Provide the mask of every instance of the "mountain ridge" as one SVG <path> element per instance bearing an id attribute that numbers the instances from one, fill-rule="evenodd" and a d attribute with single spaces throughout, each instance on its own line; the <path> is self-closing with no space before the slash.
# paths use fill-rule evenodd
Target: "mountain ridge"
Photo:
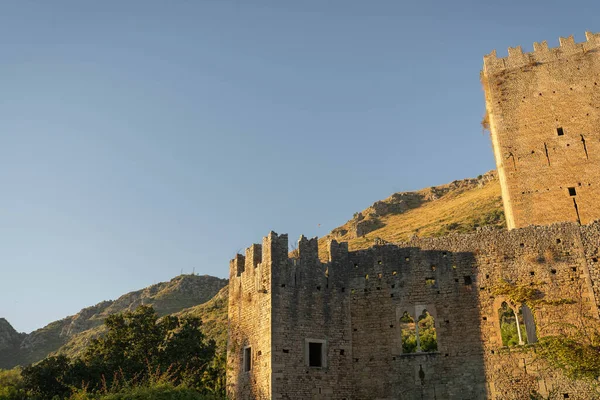
<path id="1" fill-rule="evenodd" d="M 221 352 L 225 348 L 227 335 L 227 301 L 228 291 L 227 280 L 206 275 L 201 276 L 193 275 L 179 275 L 168 282 L 160 283 L 122 295 L 116 300 L 102 302 L 83 309 L 78 313 L 54 322 L 29 334 L 18 334 L 5 319 L 0 318 L 0 369 L 35 362 L 51 354 L 63 354 L 74 356 L 81 353 L 90 341 L 104 332 L 103 322 L 106 316 L 119 312 L 130 311 L 142 304 L 152 305 L 160 316 L 169 314 L 200 317 L 203 321 L 202 328 L 207 337 L 215 340 Z M 350 250 L 364 249 L 376 244 L 405 242 L 416 236 L 422 237 L 471 232 L 482 226 L 504 228 L 505 224 L 499 182 L 495 171 L 490 171 L 475 178 L 469 178 L 413 191 L 395 193 L 354 214 L 353 218 L 319 239 L 319 254 L 323 261 L 328 261 L 327 244 L 330 239 L 348 242 Z"/>

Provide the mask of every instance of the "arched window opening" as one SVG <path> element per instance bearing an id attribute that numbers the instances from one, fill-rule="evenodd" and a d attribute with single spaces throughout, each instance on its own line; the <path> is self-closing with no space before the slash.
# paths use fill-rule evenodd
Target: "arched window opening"
<path id="1" fill-rule="evenodd" d="M 421 314 L 418 319 L 417 329 L 418 347 L 423 352 L 433 352 L 437 351 L 437 336 L 435 326 L 435 322 L 434 318 L 427 310 L 423 310 Z"/>
<path id="2" fill-rule="evenodd" d="M 517 312 L 505 302 L 503 302 L 499 310 L 500 332 L 501 330 L 502 345 L 510 347 L 520 345 L 527 343 L 527 332 L 523 318 L 523 315 L 521 307 Z"/>
<path id="3" fill-rule="evenodd" d="M 402 344 L 402 353 L 413 353 L 417 351 L 417 344 L 416 325 L 414 320 L 412 316 L 405 311 L 400 319 L 400 324 Z"/>

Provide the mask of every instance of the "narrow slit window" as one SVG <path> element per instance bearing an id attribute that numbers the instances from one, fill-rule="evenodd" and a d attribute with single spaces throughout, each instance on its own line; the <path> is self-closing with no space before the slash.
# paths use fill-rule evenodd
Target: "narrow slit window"
<path id="1" fill-rule="evenodd" d="M 576 196 L 576 191 L 575 187 L 569 187 L 568 190 L 569 195 L 572 196 Z"/>
<path id="2" fill-rule="evenodd" d="M 251 347 L 245 347 L 244 349 L 243 358 L 244 372 L 247 372 L 251 371 L 252 365 L 252 359 L 251 361 L 252 352 Z"/>
<path id="3" fill-rule="evenodd" d="M 563 136 L 564 134 L 564 129 L 562 127 L 558 127 L 557 130 L 558 137 L 559 136 Z"/>

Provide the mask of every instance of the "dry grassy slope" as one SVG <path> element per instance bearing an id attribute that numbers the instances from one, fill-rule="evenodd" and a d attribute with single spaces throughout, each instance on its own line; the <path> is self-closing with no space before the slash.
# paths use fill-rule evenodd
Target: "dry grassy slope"
<path id="1" fill-rule="evenodd" d="M 347 241 L 351 250 L 368 248 L 376 243 L 406 241 L 415 235 L 421 237 L 439 236 L 455 232 L 459 233 L 472 231 L 481 226 L 490 226 L 505 227 L 500 187 L 495 171 L 491 171 L 476 178 L 457 181 L 444 185 L 425 189 L 415 192 L 396 193 L 384 200 L 376 203 L 359 213 L 346 223 L 319 240 L 320 256 L 324 259 L 328 258 L 327 246 L 328 240 Z"/>

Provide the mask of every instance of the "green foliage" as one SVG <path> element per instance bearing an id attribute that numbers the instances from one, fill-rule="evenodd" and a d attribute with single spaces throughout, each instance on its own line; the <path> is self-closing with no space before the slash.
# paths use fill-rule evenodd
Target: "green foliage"
<path id="1" fill-rule="evenodd" d="M 437 351 L 437 336 L 435 328 L 434 319 L 427 311 L 424 311 L 422 315 L 419 318 L 418 327 L 419 325 L 419 337 L 421 349 L 424 352 L 432 352 Z"/>
<path id="2" fill-rule="evenodd" d="M 201 380 L 201 384 L 205 391 L 218 395 L 223 395 L 226 390 L 226 350 L 224 349 L 214 357 L 210 365 L 203 373 Z"/>
<path id="3" fill-rule="evenodd" d="M 227 319 L 228 297 L 228 287 L 225 287 L 214 297 L 209 301 L 203 304 L 187 309 L 175 316 L 192 316 L 200 318 L 203 322 L 202 329 L 206 336 L 214 339 L 217 345 L 217 351 L 225 351 L 227 343 Z"/>
<path id="4" fill-rule="evenodd" d="M 131 313 L 118 314 L 108 317 L 105 322 L 108 330 L 105 336 L 94 340 L 81 358 L 93 373 L 104 375 L 108 385 L 112 383 L 112 377 L 117 371 L 124 380 L 138 379 L 143 380 L 147 379 L 149 371 L 159 371 L 164 372 L 168 369 L 175 381 L 191 381 L 195 384 L 200 384 L 197 373 L 204 370 L 215 354 L 215 343 L 211 340 L 205 343 L 203 334 L 200 329 L 201 321 L 197 318 L 167 316 L 159 320 L 151 306 L 140 306 L 137 310 Z"/>
<path id="5" fill-rule="evenodd" d="M 587 325 L 577 326 L 566 322 L 561 325 L 565 328 L 561 335 L 548 336 L 540 338 L 536 345 L 536 352 L 541 358 L 546 360 L 553 368 L 561 370 L 569 379 L 591 381 L 595 386 L 600 378 L 600 332 L 597 327 Z M 554 306 L 575 304 L 574 299 L 545 299 L 544 294 L 531 286 L 512 284 L 506 281 L 502 281 L 493 289 L 493 294 L 505 296 L 515 305 L 527 303 L 531 305 L 541 304 Z M 504 302 L 499 312 L 503 345 L 508 346 L 519 344 L 515 316 L 513 310 Z M 527 342 L 526 330 L 521 318 L 520 308 L 518 314 L 523 341 Z M 582 313 L 581 318 L 588 318 Z"/>
<path id="6" fill-rule="evenodd" d="M 132 387 L 115 392 L 103 394 L 91 394 L 83 392 L 76 393 L 71 396 L 69 400 L 145 400 L 149 399 L 158 400 L 212 400 L 221 399 L 224 397 L 203 394 L 192 388 L 189 388 L 182 385 L 176 386 L 169 383 L 152 384 L 154 385 Z"/>
<path id="7" fill-rule="evenodd" d="M 21 375 L 21 370 L 16 368 L 11 370 L 0 370 L 0 400 L 16 400 L 27 399 L 26 393 Z"/>
<path id="8" fill-rule="evenodd" d="M 499 315 L 501 334 L 503 346 L 508 346 L 508 347 L 520 345 L 518 329 L 517 328 L 517 320 L 514 311 L 505 303 L 503 303 L 502 307 L 499 311 Z M 521 336 L 523 343 L 527 343 L 527 336 L 525 324 L 523 323 L 522 312 L 519 308 L 518 319 L 519 317 L 519 329 L 521 332 Z"/>
<path id="9" fill-rule="evenodd" d="M 432 352 L 437 351 L 437 336 L 435 328 L 434 319 L 427 311 L 424 311 L 419 318 L 418 323 L 418 336 L 420 347 L 420 351 L 425 352 Z M 406 311 L 400 320 L 402 341 L 402 353 L 412 353 L 417 352 L 418 347 L 416 325 L 414 320 Z"/>
<path id="10" fill-rule="evenodd" d="M 496 296 L 505 296 L 513 304 L 531 303 L 541 298 L 541 294 L 539 290 L 529 285 L 518 285 L 502 279 L 492 290 L 492 294 Z"/>
<path id="11" fill-rule="evenodd" d="M 58 356 L 56 357 L 49 357 L 43 360 L 38 364 L 24 368 L 22 372 L 24 386 L 30 394 L 37 398 L 46 399 L 51 399 L 54 397 L 63 398 L 68 397 L 71 391 L 68 385 L 73 381 L 74 375 L 71 371 L 70 360 L 65 356 Z"/>
<path id="12" fill-rule="evenodd" d="M 108 316 L 129 310 L 143 298 L 146 305 L 151 304 L 159 316 L 178 312 L 205 303 L 215 296 L 227 284 L 226 280 L 209 276 L 199 276 L 186 274 L 175 277 L 171 281 L 159 283 L 138 291 L 128 293 L 113 301 L 105 301 L 84 309 L 77 315 L 53 322 L 46 326 L 27 335 L 23 334 L 14 346 L 0 350 L 0 368 L 11 368 L 18 365 L 26 365 L 37 362 L 50 355 L 64 354 L 70 357 L 79 357 L 84 351 L 91 339 L 98 337 L 106 332 L 103 323 Z M 76 318 L 81 331 L 71 336 L 62 334 Z M 20 349 L 19 345 L 27 336 L 29 344 L 26 349 Z"/>
<path id="13" fill-rule="evenodd" d="M 562 370 L 570 379 L 597 380 L 600 376 L 600 342 L 597 335 L 593 335 L 593 339 L 587 339 L 582 336 L 578 338 L 563 336 L 550 336 L 541 338 L 538 343 L 538 353 L 543 357 L 554 367 Z"/>
<path id="14" fill-rule="evenodd" d="M 415 325 L 414 319 L 405 311 L 400 321 L 401 326 L 402 346 L 402 353 L 412 353 L 416 352 L 417 346 L 417 341 Z"/>
<path id="15" fill-rule="evenodd" d="M 555 299 L 551 300 L 541 299 L 536 302 L 536 303 L 555 306 L 564 305 L 569 305 L 576 304 L 576 301 L 573 299 L 562 298 L 558 299 Z"/>
<path id="16" fill-rule="evenodd" d="M 156 384 L 166 384 L 176 387 L 180 386 L 201 392 L 221 395 L 224 391 L 224 367 L 222 357 L 215 358 L 215 344 L 213 340 L 206 341 L 201 330 L 201 319 L 193 317 L 182 317 L 168 316 L 160 319 L 151 306 L 141 306 L 134 311 L 110 316 L 104 321 L 108 331 L 105 336 L 93 340 L 81 358 L 71 359 L 63 355 L 46 358 L 38 364 L 25 368 L 22 373 L 24 386 L 31 395 L 41 399 L 66 398 L 75 392 L 74 396 L 95 395 L 111 393 L 117 395 L 125 390 L 134 390 L 143 391 Z"/>

